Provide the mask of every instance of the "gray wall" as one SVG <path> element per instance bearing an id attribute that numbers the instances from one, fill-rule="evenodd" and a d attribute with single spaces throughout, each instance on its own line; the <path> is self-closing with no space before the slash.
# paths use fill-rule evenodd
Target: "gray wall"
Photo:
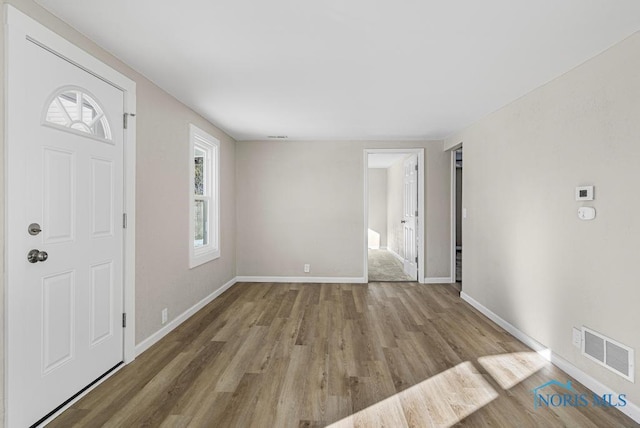
<path id="1" fill-rule="evenodd" d="M 496 112 L 444 142 L 447 148 L 464 142 L 464 206 L 468 209 L 464 225 L 463 291 L 518 328 L 573 364 L 636 403 L 640 403 L 640 381 L 633 384 L 585 358 L 571 343 L 571 328 L 584 325 L 636 349 L 636 367 L 640 367 L 640 312 L 638 306 L 640 295 L 637 278 L 640 199 L 637 192 L 640 158 L 640 33 L 631 37 L 571 71 Z M 595 184 L 595 200 L 591 203 L 576 202 L 574 196 L 575 186 Z M 597 217 L 592 222 L 577 219 L 577 208 L 583 205 L 596 207 Z"/>
<path id="2" fill-rule="evenodd" d="M 384 168 L 370 168 L 368 171 L 368 228 L 379 235 L 379 247 L 371 246 L 376 243 L 369 239 L 369 248 L 387 247 L 387 170 Z"/>
<path id="3" fill-rule="evenodd" d="M 235 276 L 235 143 L 231 138 L 175 99 L 30 0 L 12 0 L 8 2 L 83 49 L 133 80 L 137 83 L 137 169 L 136 202 L 137 206 L 136 257 L 136 344 L 161 328 L 161 309 L 167 306 L 170 320 L 217 289 Z M 188 123 L 193 123 L 221 140 L 221 258 L 194 269 L 188 269 L 188 189 L 188 166 L 189 156 Z M 0 194 L 0 217 L 4 212 L 4 195 Z M 4 80 L 0 75 L 0 99 L 5 100 L 2 95 Z M 4 134 L 3 120 L 4 115 L 0 113 L 0 133 Z M 0 296 L 4 296 L 4 284 L 0 277 Z M 4 328 L 0 327 L 0 343 L 3 343 Z M 4 258 L 0 256 L 0 269 L 4 270 L 3 262 Z M 1 39 L 0 49 L 5 45 Z M 0 160 L 0 169 L 5 163 Z M 0 315 L 0 324 L 5 319 Z M 0 373 L 4 366 L 0 363 Z M 0 406 L 4 403 L 0 396 Z"/>
<path id="4" fill-rule="evenodd" d="M 170 96 L 146 80 L 138 80 L 137 132 L 138 136 L 137 161 L 136 311 L 136 338 L 138 343 L 161 327 L 161 309 L 167 306 L 170 320 L 177 316 L 233 278 L 236 270 L 235 225 L 235 144 L 233 140 Z M 189 206 L 191 202 L 189 182 L 189 123 L 193 123 L 221 141 L 220 157 L 220 233 L 221 257 L 189 270 Z"/>
<path id="5" fill-rule="evenodd" d="M 431 144 L 426 150 L 425 180 L 426 184 L 425 207 L 425 216 L 426 234 L 425 238 L 426 248 L 426 276 L 430 278 L 437 278 L 441 281 L 445 281 L 450 276 L 451 252 L 451 168 L 450 154 Z"/>
<path id="6" fill-rule="evenodd" d="M 450 238 L 449 226 L 450 196 L 449 157 L 442 149 L 442 142 L 357 142 L 258 141 L 236 143 L 238 276 L 304 276 L 303 264 L 312 264 L 309 276 L 358 278 L 363 276 L 364 249 L 364 148 L 425 148 L 426 166 L 426 229 L 427 276 L 449 276 Z"/>

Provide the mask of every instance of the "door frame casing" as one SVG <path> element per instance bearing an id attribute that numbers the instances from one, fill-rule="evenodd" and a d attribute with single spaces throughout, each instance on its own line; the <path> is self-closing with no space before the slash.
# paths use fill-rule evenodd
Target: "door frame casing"
<path id="1" fill-rule="evenodd" d="M 425 260 L 425 185 L 424 162 L 424 148 L 390 148 L 386 149 L 364 149 L 363 153 L 364 163 L 364 196 L 363 200 L 364 210 L 364 252 L 363 271 L 365 282 L 368 282 L 368 216 L 369 212 L 368 195 L 368 154 L 389 154 L 394 153 L 410 155 L 415 154 L 418 160 L 418 226 L 416 231 L 416 235 L 418 242 L 418 283 L 424 284 L 426 271 Z"/>
<path id="2" fill-rule="evenodd" d="M 116 70 L 105 64 L 10 5 L 5 5 L 5 82 L 4 103 L 5 107 L 4 160 L 5 175 L 4 192 L 5 197 L 4 222 L 4 255 L 5 271 L 4 275 L 5 315 L 4 335 L 5 339 L 4 359 L 5 423 L 7 427 L 11 419 L 8 393 L 8 387 L 11 380 L 11 368 L 18 356 L 12 355 L 13 344 L 20 340 L 16 333 L 12 335 L 10 330 L 13 326 L 11 298 L 12 276 L 13 269 L 8 260 L 9 250 L 16 239 L 12 237 L 23 231 L 10 231 L 9 226 L 10 210 L 18 204 L 19 198 L 10 188 L 10 166 L 14 150 L 11 148 L 20 143 L 14 135 L 21 121 L 10 107 L 21 101 L 12 78 L 14 71 L 12 65 L 19 58 L 21 42 L 27 37 L 50 52 L 123 91 L 125 113 L 136 114 L 136 83 Z M 126 365 L 135 359 L 135 183 L 136 157 L 136 127 L 135 120 L 129 120 L 123 139 L 123 210 L 127 217 L 127 224 L 123 231 L 123 309 L 127 316 L 127 323 L 123 333 L 123 360 Z"/>

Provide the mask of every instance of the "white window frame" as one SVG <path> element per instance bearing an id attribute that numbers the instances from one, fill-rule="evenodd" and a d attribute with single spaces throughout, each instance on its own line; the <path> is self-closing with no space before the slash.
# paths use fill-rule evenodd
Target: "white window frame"
<path id="1" fill-rule="evenodd" d="M 190 123 L 189 134 L 189 249 L 189 265 L 191 269 L 220 257 L 220 229 L 219 225 L 220 201 L 219 183 L 220 157 L 220 141 L 194 125 Z M 207 220 L 208 229 L 204 232 L 208 234 L 207 244 L 197 247 L 194 242 L 195 232 L 195 207 L 194 200 L 195 196 L 194 185 L 195 177 L 194 154 L 196 147 L 206 153 L 205 172 L 204 195 L 203 199 L 208 201 Z"/>

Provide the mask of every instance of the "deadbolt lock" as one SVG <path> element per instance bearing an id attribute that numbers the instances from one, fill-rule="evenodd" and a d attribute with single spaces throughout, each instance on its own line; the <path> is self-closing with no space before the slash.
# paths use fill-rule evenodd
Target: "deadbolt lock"
<path id="1" fill-rule="evenodd" d="M 34 236 L 39 234 L 42 231 L 40 225 L 37 223 L 33 223 L 28 226 L 28 232 L 29 234 Z"/>

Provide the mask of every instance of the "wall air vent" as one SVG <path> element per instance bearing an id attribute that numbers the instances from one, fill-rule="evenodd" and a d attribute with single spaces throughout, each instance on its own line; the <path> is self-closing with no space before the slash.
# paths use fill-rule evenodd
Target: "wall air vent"
<path id="1" fill-rule="evenodd" d="M 634 351 L 633 349 L 588 328 L 583 326 L 582 329 L 582 354 L 588 358 L 616 373 L 629 381 L 634 382 Z"/>

